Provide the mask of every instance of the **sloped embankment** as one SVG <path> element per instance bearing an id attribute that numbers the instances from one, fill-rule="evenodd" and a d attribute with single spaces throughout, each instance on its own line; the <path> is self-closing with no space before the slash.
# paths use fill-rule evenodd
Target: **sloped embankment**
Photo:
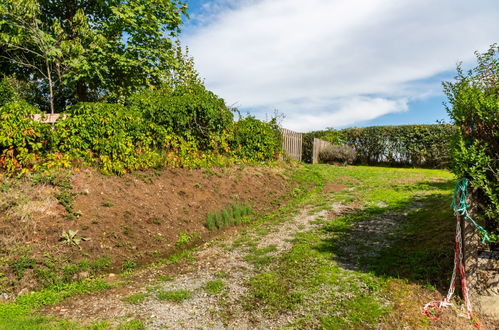
<path id="1" fill-rule="evenodd" d="M 197 170 L 175 169 L 154 170 L 126 175 L 122 177 L 105 176 L 93 170 L 85 170 L 30 177 L 19 180 L 2 178 L 0 182 L 0 257 L 3 261 L 0 265 L 0 294 L 4 292 L 3 298 L 10 298 L 22 291 L 28 291 L 49 285 L 84 278 L 95 274 L 131 270 L 139 265 L 158 261 L 179 249 L 198 244 L 220 234 L 222 230 L 210 231 L 204 226 L 208 212 L 219 212 L 234 204 L 251 206 L 254 214 L 262 214 L 284 201 L 292 186 L 287 179 L 284 168 L 252 167 L 240 167 Z M 61 240 L 63 231 L 70 236 Z M 69 231 L 77 232 L 74 236 Z"/>

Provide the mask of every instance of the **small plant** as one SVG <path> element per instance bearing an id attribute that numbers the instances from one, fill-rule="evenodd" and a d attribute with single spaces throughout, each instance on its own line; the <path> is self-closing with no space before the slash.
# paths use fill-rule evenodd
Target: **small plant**
<path id="1" fill-rule="evenodd" d="M 112 207 L 114 204 L 111 202 L 107 201 L 103 203 L 102 202 L 102 206 L 107 207 Z"/>
<path id="2" fill-rule="evenodd" d="M 135 293 L 137 294 L 133 294 L 127 297 L 122 299 L 123 302 L 128 302 L 126 303 L 137 305 L 142 303 L 146 298 L 150 296 L 150 294 L 146 293 Z"/>
<path id="3" fill-rule="evenodd" d="M 127 226 L 123 226 L 123 233 L 128 236 L 129 235 L 132 233 L 132 228 Z"/>
<path id="4" fill-rule="evenodd" d="M 176 243 L 177 248 L 178 247 L 182 247 L 184 246 L 191 241 L 193 237 L 190 235 L 186 233 L 181 232 L 179 235 L 178 239 Z"/>
<path id="5" fill-rule="evenodd" d="M 157 225 L 161 225 L 163 221 L 159 218 L 155 218 L 151 220 L 152 223 Z"/>
<path id="6" fill-rule="evenodd" d="M 250 205 L 238 203 L 234 203 L 229 207 L 220 212 L 214 212 L 208 213 L 207 218 L 205 225 L 210 231 L 220 229 L 231 226 L 235 226 L 239 225 L 244 221 L 246 216 L 252 213 L 252 209 Z"/>
<path id="7" fill-rule="evenodd" d="M 69 230 L 67 231 L 63 231 L 61 235 L 60 240 L 61 241 L 65 244 L 71 245 L 73 246 L 77 246 L 81 248 L 80 245 L 81 241 L 87 241 L 91 239 L 88 237 L 79 237 L 77 236 L 78 230 L 74 231 L 73 230 Z"/>
<path id="8" fill-rule="evenodd" d="M 125 260 L 127 261 L 123 262 L 122 267 L 123 272 L 127 273 L 131 272 L 137 267 L 137 263 L 135 261 L 131 260 Z"/>
<path id="9" fill-rule="evenodd" d="M 174 280 L 173 277 L 166 275 L 159 275 L 157 278 L 158 281 L 165 282 L 170 282 Z"/>
<path id="10" fill-rule="evenodd" d="M 31 258 L 26 254 L 21 257 L 20 258 L 15 260 L 10 263 L 11 268 L 13 271 L 18 277 L 18 278 L 22 278 L 26 269 L 33 269 L 36 264 L 36 260 L 32 258 Z"/>
<path id="11" fill-rule="evenodd" d="M 201 184 L 200 183 L 196 183 L 195 185 L 194 183 L 194 187 L 199 189 L 200 187 L 201 189 Z"/>
<path id="12" fill-rule="evenodd" d="M 74 199 L 77 194 L 71 192 L 67 190 L 63 190 L 59 193 L 54 195 L 54 196 L 69 214 L 73 214 L 73 203 Z"/>
<path id="13" fill-rule="evenodd" d="M 205 288 L 206 291 L 210 294 L 215 295 L 220 293 L 225 287 L 225 283 L 221 280 L 214 280 L 206 283 Z"/>
<path id="14" fill-rule="evenodd" d="M 179 302 L 183 301 L 192 297 L 192 292 L 188 290 L 182 289 L 178 289 L 180 290 L 173 290 L 165 291 L 161 290 L 157 292 L 157 297 L 159 300 L 175 302 Z"/>

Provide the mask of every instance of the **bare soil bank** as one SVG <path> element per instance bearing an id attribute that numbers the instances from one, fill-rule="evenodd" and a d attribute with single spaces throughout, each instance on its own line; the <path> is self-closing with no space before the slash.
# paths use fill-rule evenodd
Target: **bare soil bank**
<path id="1" fill-rule="evenodd" d="M 79 279 L 95 274 L 109 272 L 119 272 L 158 260 L 180 249 L 199 244 L 219 235 L 222 231 L 211 232 L 204 226 L 208 212 L 222 211 L 233 203 L 251 204 L 254 214 L 265 214 L 286 201 L 286 195 L 294 186 L 285 176 L 286 168 L 254 167 L 242 167 L 191 170 L 183 169 L 167 169 L 146 171 L 120 177 L 106 176 L 89 169 L 75 171 L 69 175 L 70 189 L 65 189 L 49 183 L 34 183 L 28 178 L 20 180 L 4 179 L 0 182 L 0 282 L 0 292 L 17 293 L 64 281 Z M 70 200 L 74 216 L 70 216 L 55 196 L 62 191 L 73 196 Z M 77 244 L 65 244 L 61 239 L 61 232 L 79 230 L 75 238 L 86 238 Z"/>

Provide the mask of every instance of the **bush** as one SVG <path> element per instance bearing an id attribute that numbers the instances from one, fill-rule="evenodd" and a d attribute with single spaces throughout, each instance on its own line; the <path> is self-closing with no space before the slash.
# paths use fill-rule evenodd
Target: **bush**
<path id="1" fill-rule="evenodd" d="M 498 45 L 494 45 L 484 54 L 477 53 L 478 66 L 465 74 L 458 65 L 458 74 L 453 82 L 443 82 L 444 89 L 450 104 L 446 107 L 450 116 L 459 128 L 458 133 L 453 144 L 453 172 L 459 177 L 468 178 L 473 188 L 472 200 L 478 212 L 476 216 L 492 234 L 493 240 L 498 241 L 499 229 L 499 129 L 499 49 Z"/>
<path id="2" fill-rule="evenodd" d="M 18 102 L 10 102 L 0 107 L 0 169 L 4 169 L 11 172 L 21 169 L 27 169 L 33 167 L 43 156 L 47 137 L 50 132 L 50 126 L 48 126 L 32 120 L 29 116 L 41 113 L 38 109 L 24 102 L 20 101 Z"/>
<path id="3" fill-rule="evenodd" d="M 282 136 L 275 119 L 272 120 L 268 123 L 259 120 L 251 116 L 249 116 L 234 123 L 234 136 L 231 142 L 231 148 L 236 156 L 241 159 L 264 161 L 275 159 L 282 152 Z"/>
<path id="4" fill-rule="evenodd" d="M 329 163 L 336 163 L 351 164 L 355 161 L 356 157 L 356 153 L 354 149 L 347 145 L 331 145 L 322 150 L 319 154 L 319 158 L 322 162 Z"/>
<path id="5" fill-rule="evenodd" d="M 105 173 L 121 174 L 130 169 L 146 168 L 159 165 L 160 160 L 155 153 L 155 148 L 159 148 L 161 138 L 165 139 L 167 133 L 166 129 L 146 122 L 141 115 L 123 106 L 117 104 L 95 103 L 81 103 L 68 108 L 67 118 L 56 122 L 55 131 L 52 135 L 51 144 L 52 149 L 69 155 L 71 159 L 81 159 L 89 163 L 98 163 Z"/>
<path id="6" fill-rule="evenodd" d="M 233 120 L 233 115 L 222 99 L 198 84 L 188 86 L 182 85 L 174 89 L 167 86 L 157 90 L 148 90 L 134 96 L 130 101 L 130 108 L 143 116 L 144 120 L 168 129 L 176 136 L 187 141 L 196 141 L 197 146 L 202 150 L 217 150 L 228 151 L 227 141 Z"/>

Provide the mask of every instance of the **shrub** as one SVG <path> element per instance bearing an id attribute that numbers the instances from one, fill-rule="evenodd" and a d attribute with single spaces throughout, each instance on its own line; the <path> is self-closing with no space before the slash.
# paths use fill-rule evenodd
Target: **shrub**
<path id="1" fill-rule="evenodd" d="M 458 65 L 457 74 L 454 82 L 444 82 L 443 86 L 450 104 L 446 107 L 449 114 L 459 128 L 458 133 L 453 144 L 453 172 L 459 177 L 468 178 L 473 188 L 472 199 L 477 211 L 476 217 L 481 221 L 492 234 L 493 240 L 498 241 L 499 227 L 499 100 L 499 45 L 492 45 L 488 52 L 483 54 L 477 53 L 478 66 L 465 74 Z"/>
<path id="2" fill-rule="evenodd" d="M 356 157 L 356 153 L 354 149 L 347 145 L 331 145 L 326 148 L 319 153 L 319 159 L 323 162 L 327 163 L 334 162 L 342 163 L 351 164 L 355 161 Z"/>
<path id="3" fill-rule="evenodd" d="M 38 162 L 44 152 L 47 136 L 50 131 L 50 126 L 32 120 L 30 116 L 41 112 L 39 110 L 23 101 L 10 102 L 0 107 L 0 169 L 4 169 L 11 172 L 23 168 L 29 168 Z"/>
<path id="4" fill-rule="evenodd" d="M 176 136 L 188 141 L 195 141 L 200 150 L 221 150 L 228 151 L 226 142 L 233 119 L 233 115 L 222 99 L 206 89 L 200 83 L 191 85 L 180 85 L 174 90 L 166 86 L 157 90 L 148 90 L 134 96 L 130 101 L 130 108 L 137 112 L 141 113 L 145 120 L 168 129 Z"/>
<path id="5" fill-rule="evenodd" d="M 282 137 L 275 119 L 274 119 L 267 123 L 259 120 L 251 116 L 248 116 L 234 123 L 234 136 L 231 145 L 232 150 L 236 156 L 242 159 L 261 161 L 265 161 L 275 159 L 282 150 Z"/>

